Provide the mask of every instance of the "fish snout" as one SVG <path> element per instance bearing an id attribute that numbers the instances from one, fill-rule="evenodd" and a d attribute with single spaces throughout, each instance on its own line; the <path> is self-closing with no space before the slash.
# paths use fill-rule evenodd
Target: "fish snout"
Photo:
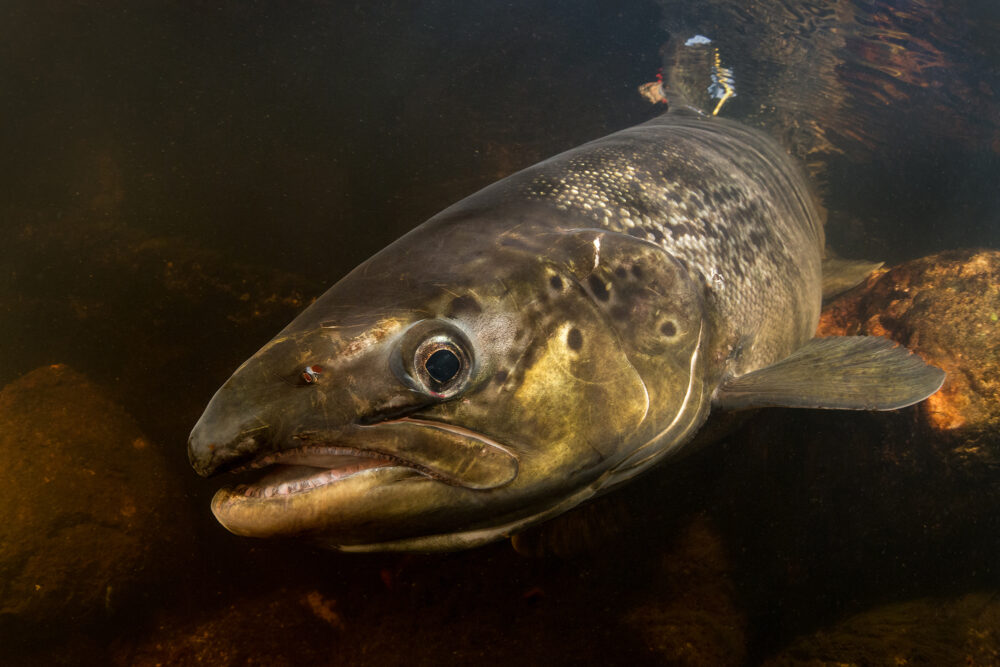
<path id="1" fill-rule="evenodd" d="M 188 443 L 188 458 L 193 468 L 200 476 L 207 477 L 230 470 L 240 465 L 255 454 L 266 440 L 268 428 L 264 426 L 253 428 L 241 433 L 235 438 L 228 441 L 213 437 L 208 429 L 199 428 L 200 422 L 192 431 Z"/>
<path id="2" fill-rule="evenodd" d="M 199 475 L 206 477 L 238 467 L 261 451 L 270 438 L 270 427 L 256 416 L 246 415 L 238 401 L 227 400 L 225 385 L 214 397 L 192 430 L 188 440 L 188 457 L 191 465 Z"/>

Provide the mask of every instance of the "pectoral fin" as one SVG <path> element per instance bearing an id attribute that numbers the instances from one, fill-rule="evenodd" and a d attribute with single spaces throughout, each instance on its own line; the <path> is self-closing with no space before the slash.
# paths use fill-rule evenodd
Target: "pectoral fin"
<path id="1" fill-rule="evenodd" d="M 914 404 L 936 392 L 943 384 L 945 373 L 887 339 L 879 337 L 857 336 L 845 337 L 815 338 L 786 358 L 772 365 L 724 382 L 715 392 L 714 403 L 717 407 L 732 409 L 763 407 L 794 407 L 869 410 L 893 410 Z"/>

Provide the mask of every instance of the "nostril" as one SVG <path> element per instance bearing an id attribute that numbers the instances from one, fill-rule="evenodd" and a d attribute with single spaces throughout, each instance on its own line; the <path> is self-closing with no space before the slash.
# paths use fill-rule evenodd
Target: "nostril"
<path id="1" fill-rule="evenodd" d="M 300 375 L 301 381 L 306 384 L 313 384 L 317 382 L 323 372 L 322 366 L 318 365 L 311 365 L 306 367 Z"/>

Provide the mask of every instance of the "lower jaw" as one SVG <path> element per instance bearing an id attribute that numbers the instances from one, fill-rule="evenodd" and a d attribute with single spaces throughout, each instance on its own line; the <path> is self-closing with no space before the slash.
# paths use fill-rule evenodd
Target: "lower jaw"
<path id="1" fill-rule="evenodd" d="M 338 543 L 360 541 L 375 528 L 376 533 L 387 520 L 398 528 L 400 524 L 399 517 L 386 517 L 386 502 L 396 506 L 398 484 L 402 484 L 407 494 L 416 488 L 424 488 L 430 479 L 411 469 L 398 466 L 382 466 L 356 472 L 333 482 L 310 488 L 301 487 L 295 492 L 279 492 L 280 485 L 262 486 L 260 494 L 255 496 L 257 489 L 225 487 L 217 491 L 211 502 L 212 511 L 219 523 L 232 533 L 246 537 L 265 538 L 303 537 L 312 540 L 319 535 L 337 536 Z M 317 469 L 317 474 L 322 475 L 324 471 Z M 273 488 L 273 492 L 263 490 Z"/>
<path id="2" fill-rule="evenodd" d="M 238 485 L 230 489 L 231 494 L 250 498 L 269 498 L 277 496 L 289 496 L 304 493 L 339 482 L 362 471 L 391 466 L 389 462 L 373 459 L 358 459 L 354 462 L 333 469 L 299 465 L 277 465 L 261 478 L 253 482 Z"/>

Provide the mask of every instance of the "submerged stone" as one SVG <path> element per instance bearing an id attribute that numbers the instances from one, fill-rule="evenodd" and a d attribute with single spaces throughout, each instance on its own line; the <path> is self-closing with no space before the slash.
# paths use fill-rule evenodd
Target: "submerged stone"
<path id="1" fill-rule="evenodd" d="M 649 652 L 661 664 L 696 666 L 743 665 L 746 659 L 747 617 L 737 603 L 736 586 L 731 578 L 732 568 L 721 536 L 706 517 L 697 514 L 681 533 L 675 547 L 662 557 L 658 584 L 650 583 L 664 594 L 661 600 L 647 603 L 630 613 L 627 620 L 629 625 L 639 630 Z"/>
<path id="2" fill-rule="evenodd" d="M 943 389 L 924 402 L 899 411 L 838 414 L 822 410 L 762 410 L 710 453 L 719 470 L 714 496 L 706 501 L 734 553 L 740 553 L 737 575 L 759 649 L 768 645 L 768 653 L 839 619 L 891 601 L 995 588 L 1000 544 L 1000 488 L 997 484 L 1000 438 L 1000 330 L 993 318 L 1000 306 L 1000 251 L 965 250 L 939 253 L 875 273 L 866 282 L 832 302 L 823 312 L 818 335 L 873 335 L 889 337 L 948 373 Z M 890 653 L 884 658 L 866 660 L 851 654 L 826 658 L 848 664 L 893 664 Z M 888 650 L 892 637 L 884 636 L 872 643 Z M 957 661 L 930 661 L 919 664 L 951 664 Z"/>
<path id="3" fill-rule="evenodd" d="M 945 370 L 947 377 L 944 388 L 918 406 L 922 428 L 938 441 L 943 453 L 957 462 L 995 464 L 1000 462 L 1000 344 L 1000 250 L 957 250 L 944 252 L 907 262 L 891 269 L 875 273 L 866 283 L 833 302 L 824 310 L 818 335 L 872 335 L 888 337 L 912 350 L 928 362 Z"/>
<path id="4" fill-rule="evenodd" d="M 159 620 L 150 640 L 134 645 L 119 642 L 111 651 L 110 664 L 149 667 L 160 665 L 194 665 L 199 664 L 223 666 L 265 665 L 350 664 L 343 656 L 345 645 L 344 627 L 335 600 L 327 598 L 317 591 L 291 590 L 281 588 L 263 596 L 240 600 L 208 614 L 198 614 L 190 618 L 167 617 Z"/>
<path id="5" fill-rule="evenodd" d="M 995 665 L 1000 659 L 1000 601 L 994 593 L 976 593 L 948 599 L 921 599 L 882 606 L 850 617 L 832 626 L 795 641 L 788 648 L 763 663 L 769 667 L 839 665 Z"/>
<path id="6" fill-rule="evenodd" d="M 66 366 L 58 364 L 37 369 L 0 390 L 0 486 L 5 490 L 0 512 L 0 633 L 29 642 L 53 637 L 52 628 L 86 629 L 93 623 L 115 617 L 149 588 L 164 562 L 182 553 L 181 529 L 190 522 L 177 516 L 184 503 L 172 482 L 163 475 L 164 461 L 126 412 L 86 378 Z"/>

